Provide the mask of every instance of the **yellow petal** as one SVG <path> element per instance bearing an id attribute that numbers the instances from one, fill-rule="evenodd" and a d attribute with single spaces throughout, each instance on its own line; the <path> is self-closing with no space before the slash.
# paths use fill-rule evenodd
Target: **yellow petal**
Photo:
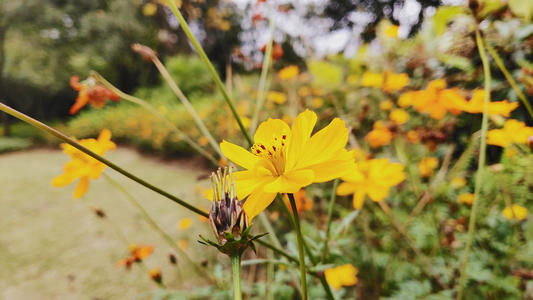
<path id="1" fill-rule="evenodd" d="M 283 135 L 287 135 L 287 140 L 290 135 L 290 129 L 288 125 L 283 121 L 279 119 L 269 119 L 266 121 L 261 123 L 258 128 L 254 136 L 254 142 L 258 144 L 270 145 L 273 144 L 274 138 L 278 138 Z"/>
<path id="2" fill-rule="evenodd" d="M 308 141 L 309 141 L 311 134 L 316 123 L 317 117 L 315 113 L 311 111 L 307 110 L 298 115 L 295 119 L 292 126 L 291 132 L 291 136 L 287 150 L 286 163 L 286 170 L 290 170 L 295 166 L 297 161 L 301 156 L 303 154 Z"/>
<path id="3" fill-rule="evenodd" d="M 222 152 L 227 158 L 243 168 L 250 169 L 259 161 L 259 158 L 243 148 L 239 146 L 224 140 L 220 145 L 220 147 Z"/>
<path id="4" fill-rule="evenodd" d="M 358 190 L 353 196 L 353 203 L 354 209 L 359 210 L 363 207 L 364 202 L 366 194 L 363 190 Z"/>
<path id="5" fill-rule="evenodd" d="M 314 178 L 314 172 L 305 168 L 304 170 L 294 170 L 286 173 L 281 176 L 278 176 L 276 180 L 266 185 L 265 186 L 265 192 L 274 193 L 295 193 L 301 188 L 312 183 Z"/>
<path id="6" fill-rule="evenodd" d="M 387 196 L 389 192 L 389 188 L 384 186 L 378 185 L 374 185 L 368 188 L 368 192 L 369 198 L 376 202 L 379 202 L 383 200 Z"/>
<path id="7" fill-rule="evenodd" d="M 68 173 L 64 173 L 66 174 L 62 174 L 54 178 L 51 182 L 52 186 L 57 187 L 63 187 L 70 184 L 71 183 L 77 178 Z"/>
<path id="8" fill-rule="evenodd" d="M 233 173 L 235 179 L 237 195 L 238 199 L 243 199 L 251 193 L 260 186 L 263 186 L 269 183 L 275 181 L 273 180 L 277 179 L 272 176 L 266 176 L 253 171 L 242 171 Z"/>
<path id="9" fill-rule="evenodd" d="M 81 177 L 76 188 L 74 192 L 74 198 L 77 199 L 82 197 L 88 191 L 89 185 L 89 177 L 85 176 L 83 177 Z"/>
<path id="10" fill-rule="evenodd" d="M 347 182 L 343 182 L 337 186 L 336 194 L 341 196 L 348 195 L 354 193 L 356 189 L 356 185 L 352 183 Z"/>
<path id="11" fill-rule="evenodd" d="M 344 121 L 336 117 L 329 125 L 319 131 L 310 138 L 309 141 L 305 147 L 305 151 L 296 166 L 298 168 L 304 168 L 304 167 L 323 162 L 329 159 L 341 149 L 345 147 L 348 140 L 348 131 Z"/>
<path id="12" fill-rule="evenodd" d="M 263 186 L 259 186 L 254 190 L 246 200 L 243 207 L 250 221 L 268 207 L 273 201 L 277 194 L 278 193 L 271 193 L 265 192 Z"/>
<path id="13" fill-rule="evenodd" d="M 338 159 L 332 160 L 313 165 L 307 168 L 314 172 L 314 178 L 313 182 L 317 183 L 320 182 L 326 182 L 334 179 L 339 178 L 351 173 L 354 167 L 354 163 L 353 156 L 349 154 L 345 149 L 341 149 L 346 152 L 347 156 L 344 160 L 342 157 L 342 154 L 338 156 Z"/>

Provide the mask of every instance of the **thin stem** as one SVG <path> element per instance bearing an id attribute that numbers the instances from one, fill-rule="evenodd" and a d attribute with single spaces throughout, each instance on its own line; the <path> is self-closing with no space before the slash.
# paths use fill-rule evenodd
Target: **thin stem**
<path id="1" fill-rule="evenodd" d="M 114 86 L 95 71 L 91 71 L 91 75 L 94 79 L 102 84 L 114 92 L 120 97 L 125 100 L 136 104 L 141 106 L 146 109 L 163 122 L 175 133 L 178 137 L 186 142 L 193 148 L 216 165 L 218 165 L 218 161 L 187 135 L 180 130 L 169 120 L 164 116 L 148 102 L 144 100 L 130 95 L 123 92 Z"/>
<path id="2" fill-rule="evenodd" d="M 481 200 L 479 196 L 482 184 L 483 174 L 486 157 L 486 138 L 488 126 L 488 122 L 487 107 L 490 100 L 491 82 L 491 77 L 489 64 L 486 55 L 480 31 L 477 28 L 476 33 L 476 41 L 483 67 L 484 75 L 485 94 L 483 115 L 481 129 L 481 139 L 478 165 L 478 169 L 476 173 L 474 193 L 474 199 L 470 215 L 467 241 L 460 269 L 460 275 L 457 300 L 462 299 L 466 277 L 466 270 L 470 254 L 476 222 L 476 215 L 479 204 Z"/>
<path id="3" fill-rule="evenodd" d="M 326 226 L 326 235 L 324 243 L 322 257 L 321 262 L 325 262 L 329 253 L 329 242 L 331 235 L 331 227 L 333 212 L 336 200 L 336 192 L 337 186 L 339 182 L 339 179 L 335 179 L 333 184 L 333 188 L 331 197 L 329 202 Z"/>
<path id="4" fill-rule="evenodd" d="M 251 132 L 254 133 L 257 127 L 258 121 L 259 113 L 263 105 L 266 92 L 267 88 L 267 76 L 269 68 L 271 63 L 272 57 L 273 38 L 274 28 L 274 24 L 272 20 L 271 13 L 269 7 L 269 25 L 270 37 L 266 49 L 261 71 L 258 92 L 258 96 L 254 113 L 251 124 Z"/>
<path id="5" fill-rule="evenodd" d="M 156 223 L 140 203 L 121 185 L 107 174 L 103 173 L 105 179 L 114 187 L 125 195 L 127 200 L 138 210 L 145 221 L 147 223 L 151 226 L 153 230 L 160 234 L 167 244 L 184 258 L 188 263 L 194 267 L 195 271 L 200 275 L 204 276 L 214 282 L 214 280 L 206 271 L 202 269 L 189 257 L 187 253 L 177 246 L 176 242 Z"/>
<path id="6" fill-rule="evenodd" d="M 201 59 L 207 67 L 215 82 L 217 86 L 220 90 L 225 100 L 229 106 L 231 110 L 233 115 L 250 146 L 253 145 L 253 142 L 249 135 L 240 118 L 225 87 L 225 86 L 217 72 L 200 44 L 196 38 L 192 33 L 186 21 L 181 13 L 177 7 L 174 0 L 166 0 L 169 6 L 177 18 L 179 23 L 182 28 Z"/>
<path id="7" fill-rule="evenodd" d="M 161 62 L 157 56 L 153 56 L 152 61 L 168 84 L 174 93 L 182 103 L 193 118 L 198 127 L 204 136 L 208 139 L 209 143 L 214 150 L 222 157 L 224 156 L 221 151 L 219 146 L 199 116 L 196 111 L 187 98 L 179 88 L 176 83 L 172 78 L 166 68 Z"/>
<path id="8" fill-rule="evenodd" d="M 241 255 L 232 255 L 231 258 L 232 267 L 234 296 L 233 299 L 236 300 L 242 300 L 241 281 Z"/>
<path id="9" fill-rule="evenodd" d="M 500 70 L 504 75 L 506 79 L 513 89 L 526 108 L 530 116 L 533 118 L 533 109 L 531 105 L 526 97 L 520 89 L 512 76 L 505 66 L 505 65 L 495 49 L 485 40 L 485 46 L 489 53 L 492 57 Z M 480 39 L 483 41 L 483 38 Z"/>
<path id="10" fill-rule="evenodd" d="M 118 172 L 134 181 L 163 196 L 194 212 L 205 217 L 208 217 L 208 213 L 161 189 L 136 176 L 94 152 L 88 148 L 82 145 L 75 140 L 71 138 L 51 127 L 14 109 L 0 102 L 0 110 L 13 116 L 33 126 L 49 133 L 53 135 L 76 148 L 86 154 L 103 163 Z"/>
<path id="11" fill-rule="evenodd" d="M 301 279 L 300 277 L 302 293 L 303 300 L 307 300 L 308 298 L 307 292 L 306 271 L 305 259 L 304 246 L 303 247 L 304 242 L 303 237 L 301 231 L 299 218 L 298 214 L 295 200 L 293 194 L 287 194 L 289 198 L 290 204 L 293 212 L 293 216 L 296 234 L 297 235 L 298 247 L 299 257 L 300 273 Z"/>

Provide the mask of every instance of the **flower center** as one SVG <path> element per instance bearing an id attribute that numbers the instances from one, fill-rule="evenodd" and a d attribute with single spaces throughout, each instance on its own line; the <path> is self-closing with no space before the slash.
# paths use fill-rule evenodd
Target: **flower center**
<path id="1" fill-rule="evenodd" d="M 251 152 L 257 156 L 271 161 L 275 169 L 275 174 L 279 175 L 283 174 L 285 167 L 285 146 L 287 143 L 287 135 L 284 134 L 280 136 L 274 136 L 270 143 L 255 143 L 251 148 Z"/>

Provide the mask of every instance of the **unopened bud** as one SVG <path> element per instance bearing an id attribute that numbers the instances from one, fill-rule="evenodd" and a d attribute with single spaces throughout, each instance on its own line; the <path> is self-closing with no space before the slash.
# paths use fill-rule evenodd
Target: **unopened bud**
<path id="1" fill-rule="evenodd" d="M 145 60 L 150 61 L 156 58 L 157 57 L 157 53 L 154 50 L 147 46 L 137 43 L 131 45 L 132 50 L 136 52 L 142 56 Z"/>

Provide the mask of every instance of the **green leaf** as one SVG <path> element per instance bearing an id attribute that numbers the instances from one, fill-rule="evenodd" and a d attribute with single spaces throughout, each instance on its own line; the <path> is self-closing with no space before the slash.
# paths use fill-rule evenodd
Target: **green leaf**
<path id="1" fill-rule="evenodd" d="M 433 17 L 433 22 L 435 31 L 437 35 L 442 35 L 446 30 L 448 24 L 451 19 L 457 15 L 463 13 L 463 8 L 459 6 L 445 6 L 439 8 Z"/>

